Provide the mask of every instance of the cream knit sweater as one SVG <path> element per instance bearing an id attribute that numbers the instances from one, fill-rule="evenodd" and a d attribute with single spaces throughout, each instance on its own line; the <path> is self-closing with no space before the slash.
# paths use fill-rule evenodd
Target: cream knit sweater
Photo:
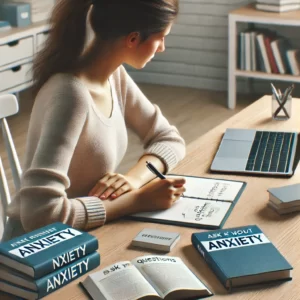
<path id="1" fill-rule="evenodd" d="M 109 79 L 111 85 L 113 101 L 113 110 L 110 118 L 105 117 L 97 108 L 89 92 L 85 86 L 78 78 L 68 74 L 57 74 L 50 78 L 37 95 L 32 112 L 29 127 L 21 187 L 8 210 L 8 215 L 15 220 L 19 220 L 24 231 L 29 231 L 57 221 L 67 223 L 75 228 L 86 230 L 103 225 L 105 221 L 105 211 L 102 201 L 96 197 L 87 197 L 88 193 L 98 180 L 108 172 L 114 172 L 123 158 L 127 148 L 127 127 L 131 128 L 139 137 L 143 143 L 146 154 L 152 154 L 158 156 L 165 163 L 167 170 L 171 169 L 185 156 L 185 145 L 176 128 L 170 125 L 158 108 L 147 99 L 126 72 L 124 68 L 120 66 Z"/>

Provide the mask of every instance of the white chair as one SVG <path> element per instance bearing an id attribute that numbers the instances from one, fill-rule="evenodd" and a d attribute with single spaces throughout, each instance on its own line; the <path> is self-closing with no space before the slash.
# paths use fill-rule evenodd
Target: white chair
<path id="1" fill-rule="evenodd" d="M 13 141 L 6 118 L 17 113 L 19 109 L 17 98 L 11 94 L 6 94 L 4 95 L 0 95 L 0 124 L 2 128 L 2 138 L 8 158 L 12 174 L 14 184 L 17 191 L 20 187 L 20 178 L 22 173 L 19 161 Z M 0 194 L 2 206 L 2 215 L 3 229 L 7 220 L 6 211 L 7 207 L 11 200 L 8 184 L 1 158 L 0 155 Z"/>

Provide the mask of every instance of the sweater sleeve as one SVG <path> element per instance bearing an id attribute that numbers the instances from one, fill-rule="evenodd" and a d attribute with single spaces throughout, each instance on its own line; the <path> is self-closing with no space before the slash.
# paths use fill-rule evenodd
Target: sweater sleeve
<path id="1" fill-rule="evenodd" d="M 147 98 L 127 73 L 124 67 L 120 66 L 120 74 L 121 94 L 122 100 L 125 105 L 124 113 L 127 126 L 133 130 L 140 138 L 144 146 L 144 155 L 151 154 L 160 158 L 165 165 L 167 172 L 177 165 L 177 164 L 185 155 L 185 144 L 184 140 L 180 135 L 176 127 L 170 125 L 167 119 L 162 115 L 161 111 L 157 105 L 153 105 Z"/>
<path id="2" fill-rule="evenodd" d="M 47 101 L 43 118 L 40 137 L 30 167 L 25 172 L 22 177 L 21 188 L 19 192 L 20 210 L 20 218 L 25 231 L 30 231 L 54 222 L 61 222 L 66 223 L 76 228 L 86 230 L 95 227 L 103 225 L 106 217 L 103 203 L 98 197 L 85 197 L 73 199 L 68 199 L 66 191 L 70 185 L 70 181 L 68 175 L 69 166 L 76 146 L 85 123 L 88 111 L 85 96 L 80 87 L 70 85 L 63 91 L 53 94 L 50 99 L 38 99 L 41 101 Z M 33 119 L 37 116 L 33 114 Z"/>

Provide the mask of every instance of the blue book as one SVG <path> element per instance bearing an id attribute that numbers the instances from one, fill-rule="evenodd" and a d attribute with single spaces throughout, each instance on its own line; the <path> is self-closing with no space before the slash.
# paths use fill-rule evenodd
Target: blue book
<path id="1" fill-rule="evenodd" d="M 10 282 L 6 280 L 0 280 L 0 290 L 13 295 L 21 297 L 27 299 L 38 299 L 43 297 L 62 287 L 90 271 L 94 269 L 100 265 L 100 256 L 98 252 L 94 252 L 77 260 L 68 265 L 63 268 L 57 270 L 39 279 L 32 280 L 33 289 L 26 288 L 19 285 L 15 283 Z M 21 277 L 23 281 L 25 277 Z"/>
<path id="2" fill-rule="evenodd" d="M 29 276 L 35 279 L 40 278 L 61 268 L 97 250 L 98 248 L 98 239 L 86 232 L 82 232 L 62 223 L 54 223 L 21 236 L 0 244 L 0 258 L 1 264 L 5 265 Z"/>
<path id="3" fill-rule="evenodd" d="M 264 283 L 268 282 L 277 281 L 291 280 L 291 273 L 292 267 L 260 229 L 255 225 L 248 225 L 250 226 L 239 227 L 192 234 L 192 243 L 208 264 L 222 283 L 226 289 L 230 290 L 233 288 Z"/>

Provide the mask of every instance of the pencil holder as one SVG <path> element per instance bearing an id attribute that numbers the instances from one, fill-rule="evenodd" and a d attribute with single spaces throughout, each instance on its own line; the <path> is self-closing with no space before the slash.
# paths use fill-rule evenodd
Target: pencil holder
<path id="1" fill-rule="evenodd" d="M 272 98 L 272 118 L 275 120 L 286 120 L 290 118 L 291 117 L 292 109 L 292 97 L 290 94 L 285 100 L 281 98 L 276 98 L 276 97 L 273 93 Z"/>

